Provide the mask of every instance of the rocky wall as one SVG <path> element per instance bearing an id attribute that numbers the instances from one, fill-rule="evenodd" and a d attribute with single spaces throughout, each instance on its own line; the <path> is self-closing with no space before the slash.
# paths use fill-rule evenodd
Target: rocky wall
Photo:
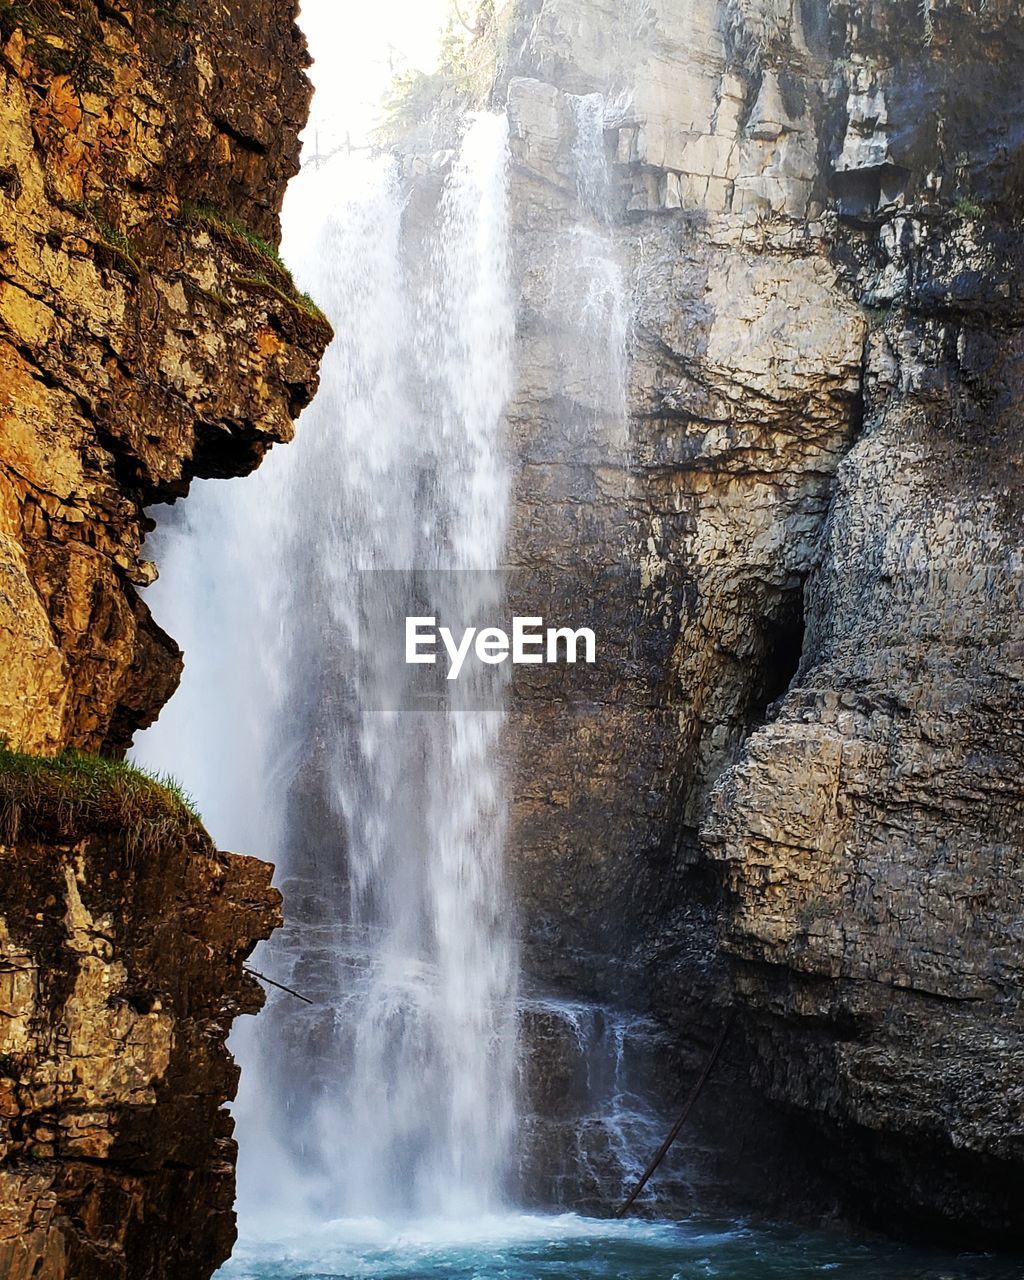
<path id="1" fill-rule="evenodd" d="M 2 541 L 0 731 L 25 750 L 125 748 L 134 729 L 150 723 L 177 683 L 181 657 L 135 593 L 155 572 L 142 555 L 146 504 L 182 494 L 193 475 L 230 476 L 250 471 L 273 443 L 291 438 L 293 419 L 314 393 L 318 358 L 330 331 L 296 294 L 265 250 L 276 240 L 283 185 L 297 167 L 297 133 L 309 109 L 304 46 L 294 23 L 294 5 L 102 4 L 29 0 L 0 5 L 0 474 Z"/>
<path id="2" fill-rule="evenodd" d="M 0 736 L 8 747 L 48 757 L 70 748 L 117 757 L 156 715 L 177 684 L 183 658 L 137 594 L 156 575 L 143 550 L 148 505 L 184 495 L 193 476 L 237 477 L 253 469 L 272 445 L 292 438 L 294 418 L 312 397 L 330 326 L 298 291 L 275 251 L 284 186 L 298 166 L 298 140 L 311 95 L 296 4 L 38 0 L 2 0 L 0 9 Z M 265 865 L 216 851 L 193 820 L 138 851 L 126 831 L 94 828 L 80 797 L 60 806 L 61 821 L 43 837 L 7 829 L 0 859 L 0 1271 L 13 1280 L 140 1280 L 144 1277 L 206 1278 L 227 1255 L 233 1240 L 234 1146 L 223 1103 L 234 1095 L 238 1075 L 224 1044 L 234 1016 L 257 1011 L 261 995 L 241 961 L 278 921 L 279 899 Z M 4 752 L 4 771 L 29 759 Z"/>
<path id="3" fill-rule="evenodd" d="M 540 572 L 572 562 L 585 582 L 611 560 L 635 583 L 634 599 L 612 602 L 604 621 L 614 654 L 631 638 L 629 680 L 617 658 L 578 700 L 524 695 L 516 709 L 527 750 L 515 799 L 512 853 L 521 886 L 528 967 L 559 990 L 653 1006 L 676 1034 L 681 1081 L 696 1071 L 728 1004 L 741 1010 L 724 1063 L 695 1120 L 694 1149 L 717 1148 L 720 1190 L 766 1209 L 782 1185 L 789 1214 L 841 1212 L 890 1227 L 988 1242 L 1019 1243 L 1019 1050 L 1020 712 L 1020 388 L 1018 334 L 1021 98 L 1013 73 L 1023 32 L 1021 5 L 845 3 L 552 0 L 504 5 L 498 94 L 510 102 L 519 257 L 523 269 L 524 402 L 512 408 L 549 452 L 522 474 L 524 559 Z M 610 453 L 586 394 L 552 376 L 550 350 L 572 350 L 596 315 L 574 299 L 552 337 L 543 244 L 584 220 L 608 245 L 629 303 L 626 442 Z M 599 93 L 611 196 L 597 215 L 578 184 L 579 100 Z M 537 527 L 554 531 L 546 550 L 529 545 Z M 634 540 L 621 540 L 622 510 L 628 510 Z"/>
<path id="4" fill-rule="evenodd" d="M 0 904 L 0 1270 L 7 1280 L 130 1280 L 144 1277 L 207 1278 L 229 1254 L 234 1240 L 234 1126 L 221 1104 L 236 1091 L 238 1071 L 224 1043 L 234 1016 L 257 1013 L 264 999 L 257 980 L 243 973 L 242 962 L 256 943 L 280 923 L 279 895 L 269 887 L 271 868 L 258 861 L 217 852 L 197 824 L 186 821 L 143 854 L 119 833 L 70 831 L 67 839 L 23 839 L 0 848 L 3 870 Z"/>

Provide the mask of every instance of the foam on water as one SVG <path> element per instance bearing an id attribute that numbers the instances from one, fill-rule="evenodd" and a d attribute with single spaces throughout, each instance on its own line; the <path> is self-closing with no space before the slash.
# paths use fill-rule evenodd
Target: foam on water
<path id="1" fill-rule="evenodd" d="M 545 1276 L 573 1280 L 796 1280 L 802 1277 L 835 1277 L 839 1280 L 1022 1280 L 1020 1265 L 981 1256 L 959 1256 L 853 1240 L 836 1235 L 758 1228 L 743 1223 L 693 1222 L 683 1223 L 595 1220 L 568 1214 L 555 1216 L 483 1216 L 468 1222 L 440 1219 L 395 1224 L 373 1218 L 337 1220 L 297 1238 L 269 1241 L 249 1240 L 219 1274 L 219 1280 L 463 1280 L 542 1280 Z"/>

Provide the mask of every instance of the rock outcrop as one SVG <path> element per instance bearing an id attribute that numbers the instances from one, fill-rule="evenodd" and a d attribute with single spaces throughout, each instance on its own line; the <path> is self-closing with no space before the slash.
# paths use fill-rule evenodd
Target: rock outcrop
<path id="1" fill-rule="evenodd" d="M 329 325 L 297 290 L 275 251 L 284 183 L 295 172 L 310 92 L 295 3 L 217 4 L 20 0 L 0 3 L 0 734 L 11 749 L 49 756 L 69 748 L 116 757 L 155 716 L 176 686 L 182 657 L 135 591 L 156 573 L 142 555 L 148 505 L 184 495 L 193 476 L 241 476 L 293 431 L 293 419 L 313 395 Z M 223 1102 L 233 1096 L 237 1074 L 224 1045 L 233 1018 L 262 1002 L 241 961 L 277 921 L 279 900 L 265 865 L 218 852 L 190 817 L 140 852 L 129 831 L 95 828 L 91 805 L 71 798 L 45 833 L 5 829 L 0 854 L 0 1270 L 5 1276 L 73 1280 L 207 1277 L 228 1254 L 233 1237 L 233 1144 Z"/>
<path id="2" fill-rule="evenodd" d="M 154 569 L 140 558 L 145 505 L 182 494 L 193 475 L 230 476 L 250 470 L 273 442 L 290 439 L 293 419 L 313 394 L 325 323 L 292 288 L 265 241 L 276 242 L 283 185 L 297 167 L 297 133 L 308 111 L 309 88 L 292 6 L 94 5 L 90 2 L 0 4 L 0 483 L 2 487 L 2 551 L 0 731 L 25 750 L 125 748 L 134 730 L 151 722 L 175 686 L 181 662 L 176 647 L 152 620 L 133 587 L 151 580 Z"/>
<path id="3" fill-rule="evenodd" d="M 838 1210 L 894 1228 L 1019 1244 L 1021 1034 L 1019 944 L 1021 819 L 1020 612 L 1020 150 L 1024 103 L 1014 70 L 1024 30 L 1020 4 L 667 0 L 554 0 L 504 6 L 498 94 L 508 97 L 513 142 L 523 381 L 512 411 L 513 429 L 527 444 L 513 554 L 535 578 L 622 572 L 599 617 L 608 660 L 582 691 L 521 688 L 515 711 L 526 753 L 517 775 L 513 852 L 524 903 L 528 966 L 563 992 L 654 1006 L 677 1037 L 682 1075 L 697 1065 L 727 1004 L 741 1013 L 719 1081 L 702 1102 L 694 1158 L 727 1182 L 742 1167 L 762 1208 L 781 1190 L 792 1213 Z M 596 200 L 585 121 L 597 112 L 608 189 Z M 621 408 L 608 395 L 609 353 L 630 334 Z M 588 245 L 590 296 L 566 276 L 569 241 Z M 783 1181 L 763 1153 L 782 1152 Z M 705 1145 L 733 1155 L 709 1164 Z"/>
<path id="4" fill-rule="evenodd" d="M 905 1226 L 970 1233 L 981 1241 L 1020 1244 L 1019 1202 L 1024 1185 L 1021 972 L 1022 720 L 1017 693 L 1022 673 L 1021 487 L 1020 220 L 1019 150 L 1024 100 L 1008 69 L 1024 35 L 1021 6 L 932 5 L 909 21 L 900 6 L 875 3 L 862 11 L 834 5 L 832 37 L 845 50 L 846 120 L 830 150 L 841 223 L 835 248 L 851 292 L 869 310 L 872 326 L 865 353 L 862 428 L 840 469 L 805 596 L 807 629 L 798 674 L 770 722 L 755 734 L 711 796 L 702 831 L 704 849 L 726 871 L 731 909 L 723 941 L 735 959 L 738 995 L 751 1010 L 756 1077 L 769 1095 L 813 1116 L 824 1132 L 821 1161 L 874 1216 L 889 1218 L 894 1197 Z"/>
<path id="5" fill-rule="evenodd" d="M 133 1280 L 141 1276 L 206 1277 L 229 1255 L 234 1239 L 234 1143 L 223 1101 L 234 1095 L 238 1071 L 224 1043 L 234 1016 L 256 1013 L 264 1000 L 257 980 L 242 971 L 243 958 L 280 923 L 279 895 L 269 887 L 271 868 L 260 861 L 216 852 L 199 824 L 185 815 L 161 822 L 159 838 L 142 840 L 119 828 L 92 823 L 69 808 L 44 836 L 30 831 L 0 847 L 4 870 L 0 901 L 0 1270 L 7 1280 Z"/>

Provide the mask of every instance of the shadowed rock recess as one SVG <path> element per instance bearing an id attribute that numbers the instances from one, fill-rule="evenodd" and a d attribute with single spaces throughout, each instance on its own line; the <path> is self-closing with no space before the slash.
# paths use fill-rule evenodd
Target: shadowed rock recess
<path id="1" fill-rule="evenodd" d="M 0 1271 L 7 1280 L 129 1280 L 208 1277 L 233 1241 L 234 1142 L 222 1103 L 234 1094 L 237 1073 L 224 1044 L 234 1015 L 258 1010 L 262 996 L 241 961 L 278 921 L 279 900 L 266 865 L 218 852 L 186 808 L 154 827 L 148 808 L 113 824 L 103 815 L 124 780 L 83 782 L 80 758 L 62 755 L 68 777 L 46 802 L 19 792 L 30 759 L 74 749 L 116 757 L 160 709 L 178 682 L 182 657 L 135 593 L 154 573 L 140 556 L 146 505 L 183 495 L 194 476 L 240 476 L 256 466 L 270 445 L 292 438 L 294 417 L 312 397 L 329 328 L 277 261 L 278 215 L 286 181 L 295 171 L 310 94 L 295 4 L 266 0 L 227 4 L 0 0 L 0 732 L 10 748 L 0 769 Z"/>

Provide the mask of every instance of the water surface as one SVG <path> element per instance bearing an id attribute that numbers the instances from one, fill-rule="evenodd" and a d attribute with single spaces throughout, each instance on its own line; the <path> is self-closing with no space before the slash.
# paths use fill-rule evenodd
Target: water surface
<path id="1" fill-rule="evenodd" d="M 826 1233 L 750 1227 L 741 1224 L 610 1222 L 565 1215 L 547 1217 L 519 1216 L 482 1220 L 470 1227 L 435 1222 L 396 1228 L 374 1219 L 338 1221 L 291 1239 L 244 1242 L 217 1280 L 520 1280 L 718 1280 L 799 1280 L 803 1277 L 826 1277 L 830 1280 L 1024 1280 L 1024 1263 L 984 1256 L 935 1252 L 880 1242 L 866 1242 Z"/>

